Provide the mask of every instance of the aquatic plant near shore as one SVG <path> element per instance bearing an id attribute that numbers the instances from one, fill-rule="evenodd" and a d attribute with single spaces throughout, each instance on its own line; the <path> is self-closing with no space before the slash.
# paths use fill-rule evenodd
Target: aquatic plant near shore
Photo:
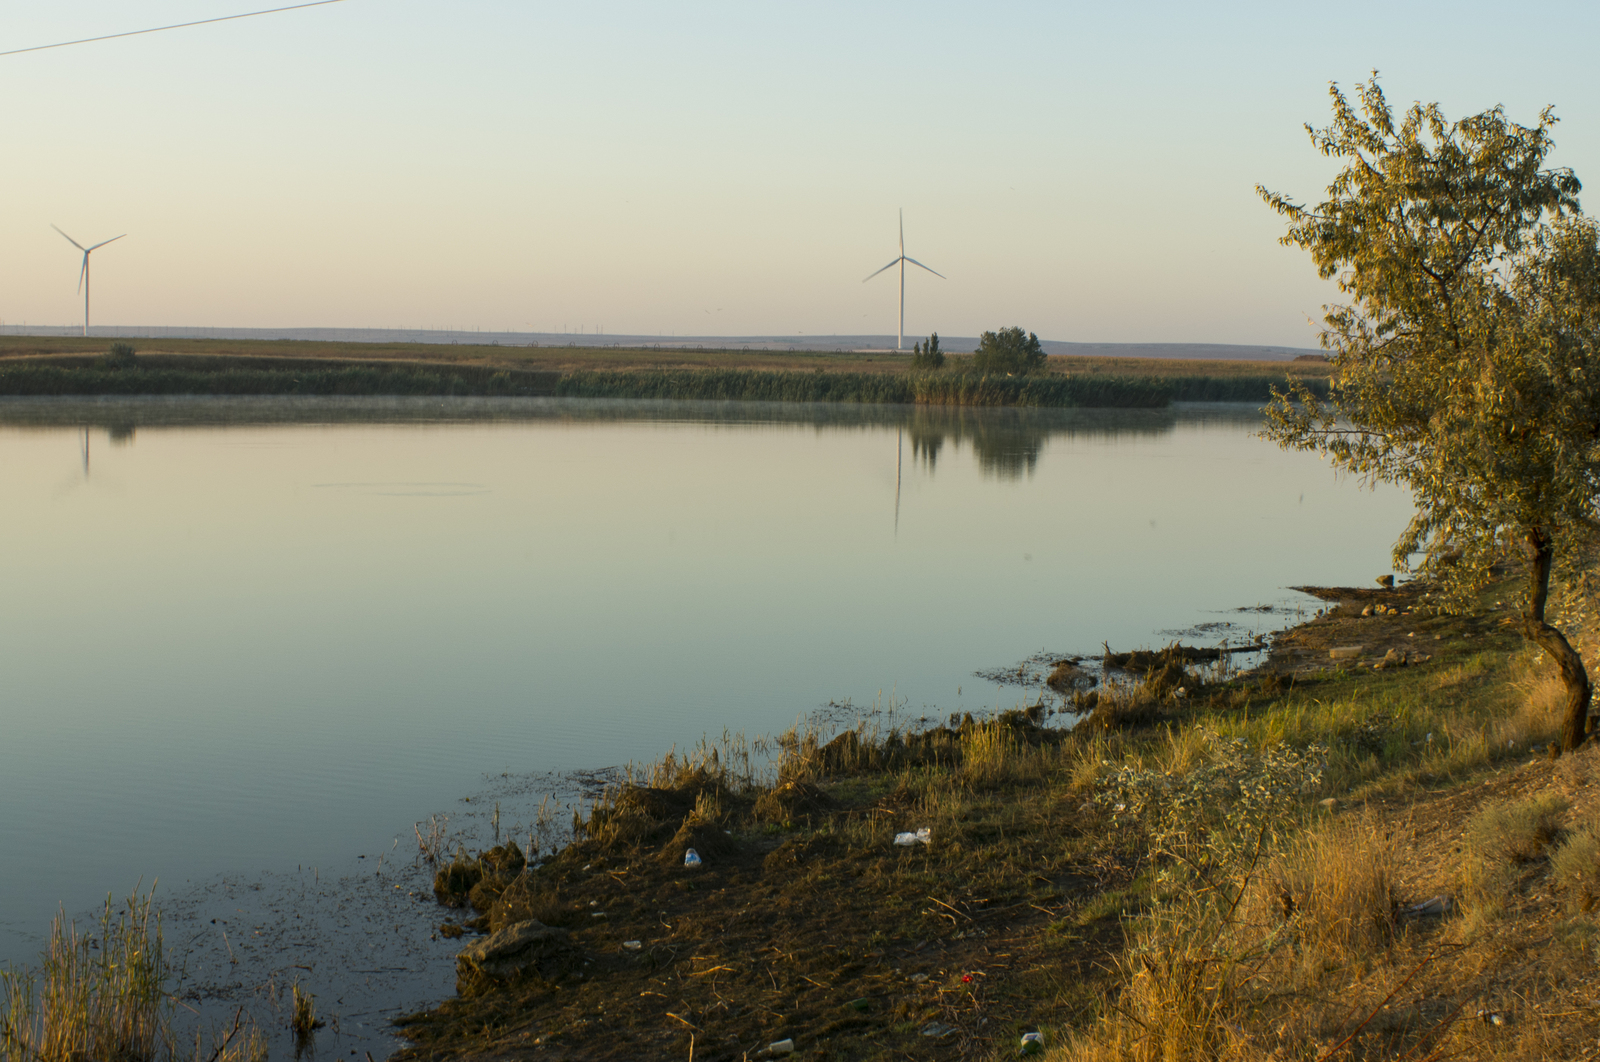
<path id="1" fill-rule="evenodd" d="M 291 1010 L 290 1025 L 295 1037 L 297 1048 L 304 1049 L 308 1044 L 314 1032 L 325 1024 L 316 1015 L 314 995 L 307 991 L 303 991 L 297 978 L 291 986 L 292 1005 Z"/>
<path id="2" fill-rule="evenodd" d="M 0 1062 L 76 1062 L 87 1059 L 132 1062 L 176 1062 L 185 1057 L 172 1030 L 172 999 L 165 986 L 169 975 L 160 923 L 151 894 L 135 894 L 115 916 L 109 898 L 101 917 L 98 936 L 82 932 L 61 913 L 55 919 L 38 969 L 0 969 Z M 267 1053 L 261 1036 L 240 1014 L 226 1033 L 196 1039 L 193 1058 L 213 1062 L 264 1062 Z"/>

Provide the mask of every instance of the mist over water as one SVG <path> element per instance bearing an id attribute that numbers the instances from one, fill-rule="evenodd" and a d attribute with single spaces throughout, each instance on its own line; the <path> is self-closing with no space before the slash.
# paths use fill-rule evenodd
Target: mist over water
<path id="1" fill-rule="evenodd" d="M 411 844 L 412 823 L 484 789 L 486 775 L 613 766 L 728 730 L 772 734 L 828 702 L 894 707 L 902 719 L 1009 708 L 1038 694 L 975 677 L 1033 655 L 1165 644 L 1170 630 L 1228 620 L 1239 637 L 1289 620 L 1238 608 L 1293 603 L 1292 583 L 1370 583 L 1410 512 L 1404 495 L 1334 480 L 1326 465 L 1254 438 L 1260 416 L 1248 407 L 1199 406 L 1160 411 L 959 410 L 538 400 L 85 400 L 0 401 L 0 470 L 7 605 L 0 622 L 0 840 L 0 914 L 0 960 L 31 960 L 58 904 L 75 913 L 158 877 L 167 891 L 227 874 L 285 873 Z"/>

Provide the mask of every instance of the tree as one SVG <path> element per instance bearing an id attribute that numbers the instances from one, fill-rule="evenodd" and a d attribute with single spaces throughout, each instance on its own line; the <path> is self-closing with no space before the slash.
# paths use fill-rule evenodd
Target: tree
<path id="1" fill-rule="evenodd" d="M 1326 401 L 1300 386 L 1274 397 L 1266 433 L 1284 447 L 1320 452 L 1338 469 L 1410 488 L 1417 511 L 1393 549 L 1397 571 L 1417 556 L 1420 570 L 1440 581 L 1446 607 L 1462 610 L 1500 562 L 1520 555 L 1527 573 L 1521 620 L 1523 635 L 1555 660 L 1566 690 L 1561 747 L 1573 750 L 1589 736 L 1591 685 L 1582 658 L 1546 615 L 1552 587 L 1576 601 L 1595 556 L 1600 463 L 1600 233 L 1578 208 L 1579 181 L 1569 169 L 1544 169 L 1555 118 L 1547 107 L 1532 128 L 1510 122 L 1500 107 L 1451 123 L 1434 105 L 1413 104 L 1398 127 L 1374 75 L 1358 90 L 1359 110 L 1333 85 L 1331 126 L 1307 130 L 1320 153 L 1345 162 L 1322 203 L 1312 209 L 1258 186 L 1258 193 L 1290 223 L 1281 243 L 1309 250 L 1322 278 L 1334 278 L 1350 304 L 1326 307 L 1323 345 L 1333 352 L 1334 378 Z"/>
<path id="2" fill-rule="evenodd" d="M 914 344 L 914 355 L 912 361 L 912 369 L 918 369 L 935 370 L 943 367 L 945 360 L 945 354 L 940 348 L 938 333 L 933 333 L 925 344 L 919 343 Z"/>
<path id="3" fill-rule="evenodd" d="M 973 368 L 980 372 L 993 373 L 1024 374 L 1043 369 L 1046 363 L 1046 356 L 1036 335 L 1017 327 L 1002 328 L 997 332 L 983 332 L 973 360 Z"/>

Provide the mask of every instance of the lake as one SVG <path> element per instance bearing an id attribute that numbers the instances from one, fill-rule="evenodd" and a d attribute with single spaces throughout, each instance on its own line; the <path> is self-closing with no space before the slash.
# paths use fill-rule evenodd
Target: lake
<path id="1" fill-rule="evenodd" d="M 1371 585 L 1411 512 L 1405 494 L 1338 480 L 1314 456 L 1286 453 L 1255 437 L 1261 418 L 1250 406 L 1198 405 L 1159 411 L 991 410 L 539 400 L 232 399 L 0 400 L 0 473 L 7 608 L 0 615 L 0 851 L 0 960 L 31 960 L 59 905 L 72 914 L 159 878 L 164 894 L 212 890 L 232 876 L 342 873 L 362 858 L 414 856 L 413 823 L 492 795 L 496 781 L 649 759 L 726 731 L 773 734 L 831 703 L 836 718 L 873 706 L 907 720 L 1031 704 L 1040 689 L 979 678 L 1035 656 L 1163 645 L 1179 633 L 1208 642 L 1281 627 L 1316 602 L 1284 588 L 1304 583 Z"/>

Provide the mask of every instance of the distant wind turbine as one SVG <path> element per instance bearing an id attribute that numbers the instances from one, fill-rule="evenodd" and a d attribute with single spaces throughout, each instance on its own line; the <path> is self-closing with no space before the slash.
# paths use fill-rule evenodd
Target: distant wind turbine
<path id="1" fill-rule="evenodd" d="M 943 279 L 947 278 L 919 262 L 906 256 L 904 252 L 903 208 L 900 212 L 900 256 L 864 279 L 863 283 L 898 264 L 900 269 L 899 331 L 897 337 L 897 351 L 903 348 L 905 286 L 905 264 L 909 262 Z"/>
<path id="2" fill-rule="evenodd" d="M 86 248 L 52 223 L 51 227 L 84 253 L 80 275 L 79 288 L 83 293 L 85 300 L 85 308 L 84 337 L 88 334 L 90 314 L 90 276 L 89 272 L 90 256 L 92 251 L 124 237 L 126 233 Z"/>

